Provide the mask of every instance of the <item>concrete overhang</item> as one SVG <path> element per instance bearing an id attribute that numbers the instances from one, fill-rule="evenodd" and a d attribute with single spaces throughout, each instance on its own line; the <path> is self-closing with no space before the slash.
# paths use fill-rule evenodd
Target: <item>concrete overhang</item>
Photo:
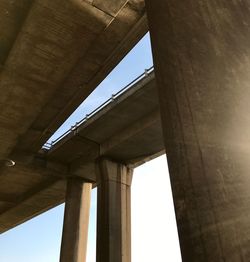
<path id="1" fill-rule="evenodd" d="M 145 15 L 144 4 L 142 0 L 91 1 L 63 0 L 50 1 L 46 0 L 19 0 L 11 1 L 5 0 L 1 2 L 0 21 L 0 33 L 1 37 L 0 46 L 1 65 L 0 88 L 1 95 L 0 100 L 0 144 L 0 159 L 7 157 L 14 150 L 21 150 L 37 152 L 45 142 L 75 109 L 96 87 L 147 31 L 147 23 Z"/>
<path id="2" fill-rule="evenodd" d="M 108 158 L 134 167 L 141 164 L 145 161 L 164 153 L 164 149 L 159 112 L 157 91 L 153 72 L 139 81 L 132 87 L 107 105 L 61 139 L 48 151 L 46 150 L 36 156 L 28 155 L 10 155 L 16 160 L 16 164 L 13 168 L 2 167 L 1 177 L 3 182 L 0 186 L 1 211 L 0 216 L 0 231 L 3 232 L 22 222 L 55 206 L 63 202 L 66 188 L 66 178 L 70 176 L 78 176 L 95 184 L 98 182 L 98 172 L 96 172 L 96 164 L 99 158 Z M 11 183 L 12 187 L 8 187 Z"/>
<path id="3" fill-rule="evenodd" d="M 0 93 L 0 164 L 0 232 L 3 232 L 63 202 L 67 175 L 78 174 L 87 166 L 82 164 L 84 152 L 78 151 L 78 155 L 71 157 L 60 157 L 60 150 L 57 146 L 47 155 L 42 154 L 38 151 L 52 134 L 77 107 L 96 87 L 147 31 L 147 22 L 145 14 L 144 0 L 113 0 L 109 1 L 97 0 L 53 0 L 2 0 L 0 6 Z M 93 140 L 97 143 L 98 151 L 97 156 L 104 155 L 118 160 L 122 159 L 133 164 L 145 158 L 142 152 L 137 151 L 138 155 L 117 155 L 121 150 L 122 143 L 115 144 L 119 141 L 127 141 L 136 136 L 125 136 L 137 128 L 137 134 L 140 139 L 140 128 L 135 119 L 130 119 L 135 126 L 127 127 L 127 132 L 122 133 L 115 129 L 109 140 L 105 137 L 98 137 L 97 133 Z M 87 143 L 84 137 L 88 139 L 89 135 L 83 135 L 72 138 L 71 142 L 62 141 L 62 149 L 73 145 L 76 141 L 79 146 L 92 147 L 91 143 Z M 3 159 L 13 159 L 17 164 L 12 167 L 5 167 Z M 142 125 L 151 121 L 145 117 L 140 119 Z M 131 139 L 131 151 L 134 143 Z"/>

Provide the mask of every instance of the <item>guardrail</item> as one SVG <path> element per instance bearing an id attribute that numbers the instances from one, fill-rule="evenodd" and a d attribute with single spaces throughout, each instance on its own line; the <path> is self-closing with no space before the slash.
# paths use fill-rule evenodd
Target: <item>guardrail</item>
<path id="1" fill-rule="evenodd" d="M 154 67 L 153 66 L 145 70 L 144 73 L 143 73 L 136 78 L 131 82 L 121 89 L 121 90 L 114 94 L 112 94 L 110 98 L 94 110 L 90 113 L 85 115 L 85 117 L 78 122 L 75 123 L 75 125 L 71 126 L 71 128 L 61 135 L 56 139 L 50 142 L 46 142 L 42 147 L 43 149 L 50 150 L 52 147 L 66 136 L 72 132 L 77 133 L 77 131 L 78 127 L 92 117 L 106 106 L 111 103 L 118 97 L 124 93 L 134 85 L 144 78 L 149 76 L 150 73 L 154 71 Z"/>

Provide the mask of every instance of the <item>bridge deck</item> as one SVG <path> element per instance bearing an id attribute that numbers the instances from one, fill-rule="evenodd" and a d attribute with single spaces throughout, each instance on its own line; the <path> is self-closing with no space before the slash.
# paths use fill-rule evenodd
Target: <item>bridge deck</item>
<path id="1" fill-rule="evenodd" d="M 48 153 L 48 158 L 65 163 L 72 163 L 79 160 L 85 162 L 93 161 L 97 158 L 102 157 L 108 157 L 127 164 L 134 162 L 138 159 L 150 156 L 163 150 L 163 146 L 161 134 L 161 128 L 158 104 L 157 95 L 155 86 L 154 73 L 151 73 L 122 95 L 107 105 L 99 112 L 83 123 L 57 143 Z"/>

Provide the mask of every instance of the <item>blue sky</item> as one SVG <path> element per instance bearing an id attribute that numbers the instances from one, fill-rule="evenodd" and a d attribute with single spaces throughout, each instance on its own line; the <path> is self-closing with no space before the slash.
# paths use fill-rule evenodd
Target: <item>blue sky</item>
<path id="1" fill-rule="evenodd" d="M 110 98 L 112 94 L 116 93 L 132 81 L 137 77 L 145 71 L 143 70 L 150 68 L 153 64 L 149 34 L 146 34 L 143 38 L 124 58 L 116 67 L 101 83 L 90 95 L 75 111 L 63 124 L 48 141 L 54 140 L 67 130 L 78 121 L 84 118 L 86 114 L 90 113 L 100 105 Z"/>
<path id="2" fill-rule="evenodd" d="M 163 156 L 145 164 L 135 170 L 132 186 L 132 262 L 150 262 L 154 261 L 161 262 L 169 261 L 174 262 L 179 262 L 181 261 L 170 185 L 166 157 Z M 59 261 L 59 255 L 63 220 L 64 204 L 53 209 L 7 232 L 0 236 L 0 262 L 55 262 Z M 138 76 L 153 64 L 151 50 L 149 35 L 147 34 L 99 86 L 79 107 L 54 135 L 49 141 L 53 140 L 89 113 Z M 88 255 L 87 262 L 95 262 L 96 200 L 96 189 L 92 190 L 91 212 L 89 234 Z"/>

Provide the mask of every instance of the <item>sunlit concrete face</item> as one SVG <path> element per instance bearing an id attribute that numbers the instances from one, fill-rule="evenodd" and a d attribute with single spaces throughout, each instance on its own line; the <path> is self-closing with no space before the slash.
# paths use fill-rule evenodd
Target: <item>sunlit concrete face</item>
<path id="1" fill-rule="evenodd" d="M 250 108 L 249 102 L 250 94 L 250 33 L 250 4 L 246 1 L 222 1 L 218 2 L 200 1 L 186 1 L 148 0 L 146 1 L 160 101 L 165 143 L 168 159 L 173 192 L 183 261 L 248 261 L 250 250 L 249 246 L 250 232 L 250 189 L 249 165 L 250 153 L 250 118 L 248 113 Z"/>

